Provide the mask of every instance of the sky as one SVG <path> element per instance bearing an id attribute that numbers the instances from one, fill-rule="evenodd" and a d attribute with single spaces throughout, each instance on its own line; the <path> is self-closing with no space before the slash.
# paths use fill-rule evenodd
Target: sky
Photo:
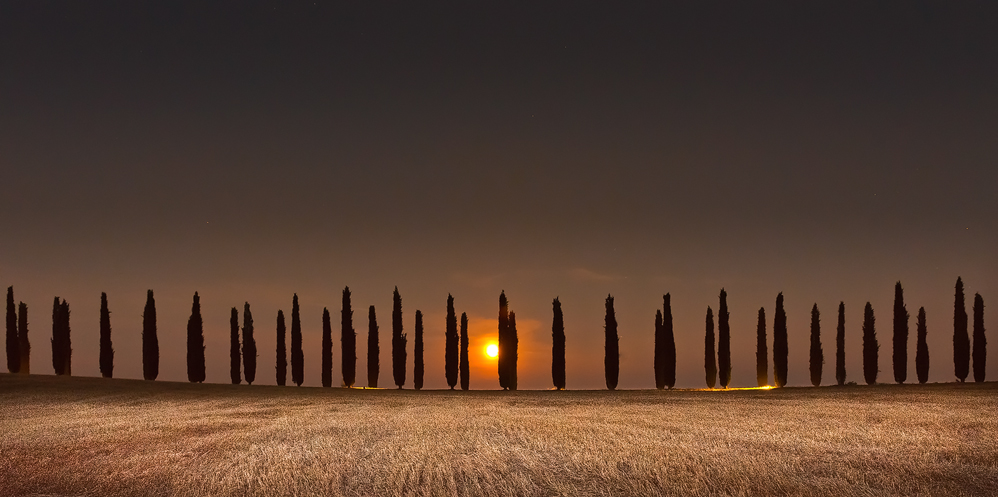
<path id="1" fill-rule="evenodd" d="M 274 384 L 276 312 L 290 313 L 292 294 L 301 298 L 306 387 L 320 385 L 321 310 L 334 314 L 334 379 L 341 365 L 337 320 L 343 287 L 351 288 L 358 341 L 358 384 L 366 384 L 367 308 L 375 305 L 381 334 L 381 386 L 391 386 L 391 298 L 396 285 L 402 296 L 410 359 L 406 388 L 411 387 L 414 311 L 425 314 L 426 388 L 444 388 L 444 327 L 447 295 L 471 319 L 471 388 L 498 389 L 496 365 L 483 351 L 497 334 L 498 293 L 506 291 L 520 331 L 519 388 L 551 389 L 551 300 L 559 296 L 565 313 L 568 389 L 603 389 L 604 299 L 614 295 L 620 338 L 620 388 L 653 388 L 653 319 L 665 293 L 671 293 L 677 348 L 677 387 L 703 387 L 704 315 L 726 289 L 731 320 L 732 386 L 755 386 L 756 312 L 765 307 L 771 348 L 775 296 L 783 291 L 789 320 L 789 385 L 807 385 L 811 305 L 821 309 L 825 385 L 834 383 L 834 330 L 838 303 L 846 303 L 846 380 L 862 383 L 861 309 L 869 301 L 876 311 L 881 382 L 891 382 L 891 314 L 895 282 L 902 281 L 910 316 L 908 382 L 914 382 L 915 314 L 926 307 L 932 381 L 953 381 L 953 289 L 958 275 L 966 283 L 968 307 L 978 291 L 989 306 L 998 296 L 998 6 L 990 2 L 443 2 L 14 2 L 0 3 L 0 281 L 28 305 L 33 373 L 51 374 L 51 301 L 57 295 L 70 303 L 74 375 L 98 376 L 99 294 L 109 294 L 116 377 L 141 378 L 141 324 L 147 289 L 155 291 L 161 352 L 160 380 L 186 381 L 186 324 L 195 290 L 201 295 L 209 382 L 229 382 L 229 309 L 252 304 L 259 353 L 257 383 Z M 997 356 L 987 364 L 988 379 L 998 379 Z"/>

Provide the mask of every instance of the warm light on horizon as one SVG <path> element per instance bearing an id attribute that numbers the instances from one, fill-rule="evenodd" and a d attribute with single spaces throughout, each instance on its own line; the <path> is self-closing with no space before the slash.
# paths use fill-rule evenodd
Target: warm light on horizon
<path id="1" fill-rule="evenodd" d="M 485 351 L 487 356 L 491 358 L 497 358 L 498 354 L 498 345 L 494 343 L 487 344 Z"/>

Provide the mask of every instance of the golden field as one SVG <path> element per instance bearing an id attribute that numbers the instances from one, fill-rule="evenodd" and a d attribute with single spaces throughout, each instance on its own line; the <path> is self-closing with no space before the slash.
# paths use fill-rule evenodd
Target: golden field
<path id="1" fill-rule="evenodd" d="M 998 383 L 859 386 L 716 392 L 693 391 L 436 391 L 356 390 L 236 385 L 212 385 L 0 374 L 0 495 L 747 495 L 982 495 L 998 493 Z"/>

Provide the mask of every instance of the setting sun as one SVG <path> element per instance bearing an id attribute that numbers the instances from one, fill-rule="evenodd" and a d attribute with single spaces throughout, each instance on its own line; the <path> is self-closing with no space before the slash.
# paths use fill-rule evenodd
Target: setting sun
<path id="1" fill-rule="evenodd" d="M 498 348 L 497 344 L 492 343 L 494 344 L 489 344 L 486 348 L 486 354 L 491 358 L 496 358 L 498 355 Z"/>

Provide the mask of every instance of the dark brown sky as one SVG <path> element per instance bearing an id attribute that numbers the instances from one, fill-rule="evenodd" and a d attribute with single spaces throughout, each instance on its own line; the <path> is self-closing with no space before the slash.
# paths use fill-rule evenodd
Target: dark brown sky
<path id="1" fill-rule="evenodd" d="M 274 319 L 278 308 L 289 312 L 294 291 L 302 300 L 307 385 L 319 384 L 320 315 L 324 305 L 336 313 L 344 284 L 353 288 L 360 383 L 365 383 L 366 306 L 376 304 L 382 329 L 382 383 L 390 383 L 390 304 L 394 285 L 402 292 L 411 356 L 413 311 L 426 313 L 427 388 L 443 387 L 443 326 L 447 293 L 473 318 L 473 344 L 483 345 L 494 331 L 498 293 L 505 288 L 521 330 L 521 387 L 550 387 L 550 299 L 559 295 L 565 309 L 569 388 L 603 388 L 603 298 L 615 295 L 620 332 L 622 388 L 652 388 L 653 317 L 665 291 L 672 294 L 679 356 L 678 387 L 703 386 L 703 315 L 722 286 L 728 290 L 732 325 L 733 385 L 754 385 L 755 319 L 765 305 L 771 328 L 775 294 L 786 294 L 790 331 L 790 384 L 807 384 L 808 314 L 814 302 L 822 309 L 826 384 L 834 381 L 834 309 L 846 302 L 848 379 L 861 382 L 860 329 L 862 306 L 869 300 L 877 311 L 882 381 L 890 381 L 890 311 L 895 281 L 903 281 L 910 315 L 927 307 L 932 381 L 952 380 L 952 292 L 958 274 L 989 303 L 998 298 L 998 10 L 990 2 L 840 2 L 833 5 L 630 2 L 626 5 L 578 2 L 405 5 L 217 2 L 133 3 L 3 2 L 0 11 L 0 283 L 30 306 L 34 370 L 50 373 L 50 301 L 57 294 L 71 303 L 75 374 L 96 376 L 99 295 L 109 293 L 118 376 L 140 378 L 140 327 L 146 288 L 157 291 L 163 379 L 185 380 L 185 327 L 192 293 L 200 291 L 207 329 L 208 382 L 228 382 L 228 311 L 250 301 L 257 326 L 260 382 L 273 383 Z M 493 365 L 475 350 L 473 388 L 498 388 Z M 909 378 L 914 379 L 914 323 L 911 319 Z M 998 379 L 998 356 L 989 363 L 988 377 Z"/>

